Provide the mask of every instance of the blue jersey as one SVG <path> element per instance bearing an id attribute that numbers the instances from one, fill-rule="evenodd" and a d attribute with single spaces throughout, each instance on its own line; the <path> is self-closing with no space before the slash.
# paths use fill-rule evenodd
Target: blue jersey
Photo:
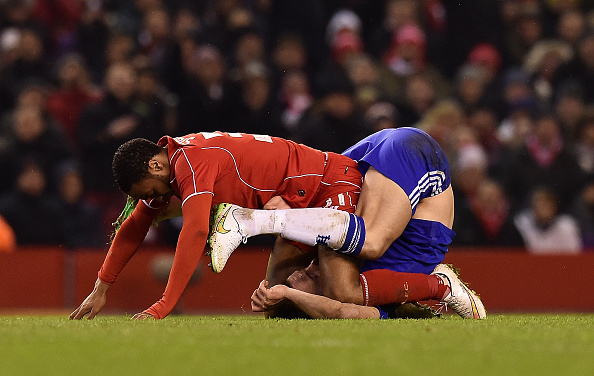
<path id="1" fill-rule="evenodd" d="M 360 171 L 364 175 L 371 166 L 397 184 L 405 191 L 409 198 L 413 216 L 419 202 L 424 198 L 436 195 L 447 189 L 451 183 L 449 163 L 444 152 L 438 143 L 426 133 L 416 128 L 408 127 L 393 129 L 384 129 L 365 138 L 347 150 L 343 154 L 358 162 Z"/>

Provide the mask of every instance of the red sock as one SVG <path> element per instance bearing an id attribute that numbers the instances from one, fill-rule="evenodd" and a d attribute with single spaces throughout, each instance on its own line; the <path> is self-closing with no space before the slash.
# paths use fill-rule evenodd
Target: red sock
<path id="1" fill-rule="evenodd" d="M 361 282 L 363 289 L 365 304 L 369 306 L 379 306 L 392 303 L 398 303 L 413 302 L 432 299 L 441 300 L 450 288 L 436 275 L 429 275 L 413 273 L 396 272 L 384 269 L 377 269 L 364 272 L 360 276 Z"/>

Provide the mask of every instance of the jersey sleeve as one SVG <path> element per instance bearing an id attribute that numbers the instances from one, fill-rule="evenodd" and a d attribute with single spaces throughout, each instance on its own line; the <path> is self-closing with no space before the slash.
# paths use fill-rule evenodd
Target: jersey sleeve
<path id="1" fill-rule="evenodd" d="M 183 208 L 183 216 L 184 220 L 182 229 L 180 233 L 177 245 L 172 268 L 165 291 L 161 299 L 143 312 L 149 314 L 156 318 L 160 319 L 166 317 L 175 306 L 181 296 L 198 264 L 204 250 L 209 229 L 210 208 L 212 201 L 212 196 L 208 195 L 200 195 L 189 198 Z"/>

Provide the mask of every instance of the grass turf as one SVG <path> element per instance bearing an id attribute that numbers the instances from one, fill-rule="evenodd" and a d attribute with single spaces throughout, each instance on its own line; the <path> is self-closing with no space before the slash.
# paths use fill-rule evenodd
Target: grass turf
<path id="1" fill-rule="evenodd" d="M 302 375 L 524 375 L 594 375 L 594 315 L 544 315 L 494 315 L 483 321 L 464 320 L 451 315 L 431 320 L 268 320 L 254 316 L 178 316 L 159 321 L 133 321 L 126 317 L 100 316 L 93 320 L 71 321 L 64 317 L 52 316 L 0 316 L 0 375 L 9 375 Z"/>

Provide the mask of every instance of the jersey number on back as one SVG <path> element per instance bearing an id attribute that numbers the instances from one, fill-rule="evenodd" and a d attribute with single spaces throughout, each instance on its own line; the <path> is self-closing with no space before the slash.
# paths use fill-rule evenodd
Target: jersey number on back
<path id="1" fill-rule="evenodd" d="M 250 134 L 234 133 L 227 133 L 230 137 L 241 138 L 245 135 L 246 136 L 252 136 L 255 140 L 265 142 L 272 143 L 273 141 L 271 137 L 267 135 Z M 200 132 L 201 135 L 206 139 L 223 136 L 223 133 L 217 132 Z"/>

